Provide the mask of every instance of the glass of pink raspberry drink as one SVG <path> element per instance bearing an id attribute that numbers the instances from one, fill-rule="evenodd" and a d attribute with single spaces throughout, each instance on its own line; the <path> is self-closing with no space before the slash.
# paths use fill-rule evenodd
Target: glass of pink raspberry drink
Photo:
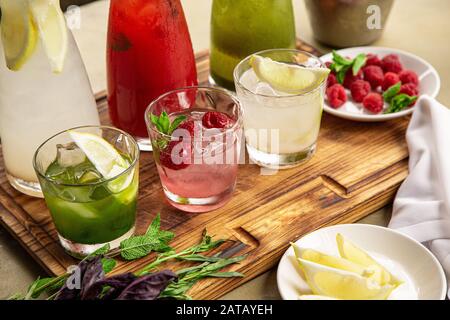
<path id="1" fill-rule="evenodd" d="M 152 144 L 154 157 L 165 195 L 171 205 L 183 211 L 196 213 L 210 211 L 223 206 L 230 200 L 235 188 L 241 147 L 242 129 L 242 110 L 239 101 L 224 90 L 204 87 L 189 87 L 164 94 L 150 104 L 145 115 L 147 126 Z"/>

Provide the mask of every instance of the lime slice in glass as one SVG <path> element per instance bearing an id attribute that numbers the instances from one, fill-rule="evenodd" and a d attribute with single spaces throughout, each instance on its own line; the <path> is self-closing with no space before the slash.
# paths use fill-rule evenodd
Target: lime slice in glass
<path id="1" fill-rule="evenodd" d="M 255 73 L 260 80 L 268 83 L 274 89 L 285 93 L 294 94 L 306 93 L 318 87 L 327 77 L 330 71 L 328 68 L 322 68 L 318 67 L 312 68 L 291 64 L 278 62 L 268 58 L 262 57 L 254 54 L 250 59 L 250 63 Z"/>

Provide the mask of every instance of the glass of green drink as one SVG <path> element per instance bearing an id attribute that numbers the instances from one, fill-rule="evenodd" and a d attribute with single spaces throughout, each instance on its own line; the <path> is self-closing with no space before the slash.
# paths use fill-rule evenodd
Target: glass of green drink
<path id="1" fill-rule="evenodd" d="M 233 70 L 240 61 L 251 54 L 265 49 L 284 48 L 295 48 L 296 39 L 295 32 L 295 25 L 292 2 L 291 0 L 249 0 L 245 1 L 227 0 L 214 0 L 212 8 L 211 29 L 210 82 L 234 91 Z"/>
<path id="2" fill-rule="evenodd" d="M 93 252 L 106 244 L 110 245 L 111 249 L 119 246 L 120 242 L 134 234 L 138 190 L 139 160 L 139 148 L 133 137 L 122 131 L 111 127 L 101 126 L 86 126 L 75 128 L 61 132 L 50 138 L 39 147 L 35 154 L 33 162 L 46 202 L 56 227 L 60 243 L 67 252 L 77 258 L 81 258 Z"/>

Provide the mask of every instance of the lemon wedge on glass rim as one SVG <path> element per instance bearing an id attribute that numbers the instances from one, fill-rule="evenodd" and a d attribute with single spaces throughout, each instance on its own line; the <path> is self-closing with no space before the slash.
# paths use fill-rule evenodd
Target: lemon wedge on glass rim
<path id="1" fill-rule="evenodd" d="M 318 87 L 327 77 L 330 71 L 328 68 L 314 67 L 315 68 L 305 67 L 298 65 L 279 62 L 275 61 L 270 58 L 257 55 L 253 55 L 250 59 L 250 63 L 256 75 L 260 80 L 268 83 L 273 89 L 290 94 L 298 94 L 308 92 Z"/>
<path id="2" fill-rule="evenodd" d="M 2 18 L 1 22 L 2 38 L 6 61 L 8 68 L 14 71 L 19 71 L 30 58 L 35 50 L 39 38 L 47 56 L 53 72 L 58 73 L 62 72 L 68 48 L 68 37 L 65 19 L 58 0 L 0 0 L 0 6 L 2 10 Z"/>
<path id="3" fill-rule="evenodd" d="M 97 135 L 85 132 L 69 131 L 68 133 L 78 147 L 84 152 L 86 156 L 104 178 L 109 179 L 116 177 L 118 178 L 108 183 L 108 187 L 115 193 L 122 191 L 133 181 L 134 173 L 132 172 L 123 176 L 117 177 L 128 168 L 130 164 L 122 157 L 115 147 L 111 145 L 108 141 Z"/>

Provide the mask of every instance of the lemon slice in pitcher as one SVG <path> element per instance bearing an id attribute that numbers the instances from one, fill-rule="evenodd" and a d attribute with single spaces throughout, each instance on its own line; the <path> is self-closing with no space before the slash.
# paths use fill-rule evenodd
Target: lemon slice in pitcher
<path id="1" fill-rule="evenodd" d="M 30 9 L 38 30 L 45 51 L 51 65 L 53 72 L 58 73 L 62 72 L 68 47 L 68 37 L 66 23 L 64 15 L 61 9 L 59 0 L 30 0 Z"/>
<path id="2" fill-rule="evenodd" d="M 7 66 L 10 70 L 17 71 L 27 62 L 35 50 L 38 37 L 37 31 L 32 17 L 29 11 L 28 0 L 0 0 L 0 6 L 2 11 L 1 26 L 1 37 Z"/>
<path id="3" fill-rule="evenodd" d="M 304 67 L 292 64 L 278 62 L 266 57 L 262 57 L 254 54 L 250 59 L 250 63 L 255 73 L 260 80 L 268 83 L 273 88 L 282 92 L 293 94 L 297 94 L 310 91 L 319 86 L 327 77 L 330 71 L 328 68 L 322 68 L 318 67 L 314 68 Z"/>

